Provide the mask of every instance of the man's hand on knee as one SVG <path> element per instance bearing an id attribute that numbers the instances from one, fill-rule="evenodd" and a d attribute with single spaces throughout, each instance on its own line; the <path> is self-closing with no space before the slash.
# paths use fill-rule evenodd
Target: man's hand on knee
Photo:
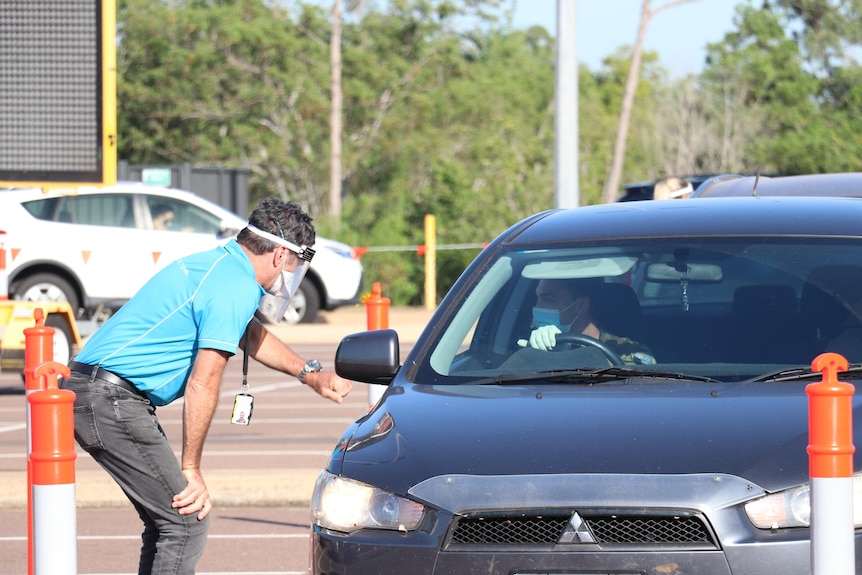
<path id="1" fill-rule="evenodd" d="M 198 512 L 197 519 L 202 520 L 208 515 L 212 508 L 212 504 L 208 490 L 199 469 L 184 469 L 182 474 L 186 477 L 187 483 L 186 488 L 182 491 L 174 496 L 173 500 L 172 507 L 178 509 L 181 515 L 186 515 Z"/>

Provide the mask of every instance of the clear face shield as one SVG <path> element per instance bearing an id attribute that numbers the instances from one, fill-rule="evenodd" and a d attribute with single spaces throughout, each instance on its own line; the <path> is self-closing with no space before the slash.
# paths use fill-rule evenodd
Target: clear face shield
<path id="1" fill-rule="evenodd" d="M 298 246 L 286 240 L 252 226 L 248 225 L 248 229 L 254 233 L 290 250 L 294 257 L 285 256 L 283 263 L 283 269 L 273 284 L 261 298 L 258 307 L 258 312 L 271 322 L 276 323 L 283 321 L 292 299 L 307 272 L 310 263 L 315 253 L 314 249 L 304 246 Z"/>

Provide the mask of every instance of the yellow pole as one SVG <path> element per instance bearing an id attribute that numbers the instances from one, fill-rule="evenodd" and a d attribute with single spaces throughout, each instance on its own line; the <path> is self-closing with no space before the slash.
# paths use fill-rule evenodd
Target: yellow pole
<path id="1" fill-rule="evenodd" d="M 436 306 L 436 219 L 434 215 L 430 214 L 426 214 L 424 221 L 425 243 L 425 308 L 432 311 Z"/>
<path id="2" fill-rule="evenodd" d="M 107 186 L 116 184 L 117 178 L 117 75 L 116 52 L 116 0 L 102 0 L 102 120 L 103 124 L 102 133 L 103 172 L 102 177 L 102 184 Z"/>

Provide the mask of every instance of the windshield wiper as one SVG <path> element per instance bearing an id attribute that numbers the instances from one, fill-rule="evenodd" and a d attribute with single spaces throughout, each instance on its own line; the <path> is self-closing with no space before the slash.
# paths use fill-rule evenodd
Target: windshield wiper
<path id="1" fill-rule="evenodd" d="M 809 379 L 818 379 L 822 377 L 822 372 L 813 372 L 810 366 L 798 366 L 767 373 L 747 381 L 757 382 L 803 381 Z M 862 364 L 850 364 L 847 370 L 838 372 L 838 378 L 848 375 L 853 375 L 857 376 L 862 374 Z"/>
<path id="2" fill-rule="evenodd" d="M 528 383 L 537 381 L 591 383 L 597 382 L 620 381 L 636 378 L 671 379 L 704 382 L 715 382 L 719 381 L 708 377 L 668 371 L 645 370 L 628 367 L 611 366 L 603 368 L 581 368 L 562 370 L 550 370 L 528 374 L 505 374 L 476 381 L 473 385 L 504 384 L 513 384 Z"/>

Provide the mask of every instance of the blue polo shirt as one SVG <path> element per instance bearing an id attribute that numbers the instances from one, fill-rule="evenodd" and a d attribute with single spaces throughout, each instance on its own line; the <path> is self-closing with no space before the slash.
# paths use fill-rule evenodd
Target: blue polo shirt
<path id="1" fill-rule="evenodd" d="M 100 366 L 130 381 L 143 391 L 155 405 L 165 405 L 182 396 L 198 349 L 217 349 L 233 354 L 237 353 L 239 342 L 265 291 L 257 282 L 251 262 L 235 239 L 225 245 L 177 260 L 152 277 L 139 292 L 90 337 L 75 359 L 80 362 Z"/>

